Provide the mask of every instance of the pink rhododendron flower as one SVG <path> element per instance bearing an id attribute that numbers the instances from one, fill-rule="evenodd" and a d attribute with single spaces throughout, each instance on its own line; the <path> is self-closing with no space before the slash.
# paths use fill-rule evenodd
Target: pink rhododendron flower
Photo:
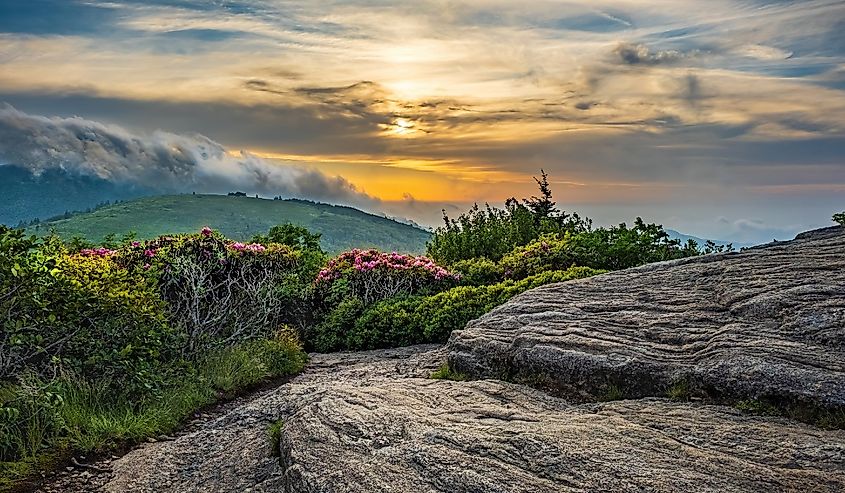
<path id="1" fill-rule="evenodd" d="M 207 237 L 211 236 L 213 234 L 213 230 L 210 227 L 206 226 L 207 227 L 203 227 L 201 231 L 202 236 Z"/>
<path id="2" fill-rule="evenodd" d="M 93 249 L 83 249 L 79 251 L 80 255 L 85 256 L 91 256 L 106 257 L 114 254 L 117 251 L 101 247 Z"/>
<path id="3" fill-rule="evenodd" d="M 457 280 L 458 276 L 435 264 L 434 261 L 424 256 L 413 256 L 400 254 L 396 252 L 384 253 L 374 250 L 364 250 L 354 249 L 343 253 L 336 258 L 329 261 L 324 269 L 320 271 L 314 282 L 320 283 L 333 280 L 341 277 L 344 271 L 348 270 L 359 275 L 369 275 L 372 271 L 386 274 L 404 272 L 403 276 L 411 276 L 418 275 L 422 276 L 415 282 L 424 282 L 425 278 L 432 279 L 438 281 L 446 279 Z M 415 270 L 418 274 L 406 273 L 410 270 Z"/>

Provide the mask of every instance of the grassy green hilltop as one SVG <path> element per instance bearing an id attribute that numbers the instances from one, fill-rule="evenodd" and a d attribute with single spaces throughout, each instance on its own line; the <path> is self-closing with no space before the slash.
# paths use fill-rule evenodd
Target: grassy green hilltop
<path id="1" fill-rule="evenodd" d="M 338 252 L 346 249 L 374 247 L 382 250 L 418 253 L 423 252 L 430 233 L 419 228 L 348 207 L 328 205 L 299 200 L 275 200 L 236 196 L 210 195 L 171 195 L 142 198 L 103 207 L 92 212 L 76 214 L 68 218 L 44 222 L 29 229 L 32 233 L 45 234 L 52 230 L 63 238 L 82 237 L 93 242 L 100 242 L 110 233 L 120 236 L 131 231 L 136 233 L 138 239 L 148 239 L 167 234 L 195 232 L 205 226 L 218 230 L 227 237 L 238 240 L 249 240 L 253 235 L 266 233 L 271 226 L 289 222 L 322 234 L 322 247 L 329 252 Z"/>

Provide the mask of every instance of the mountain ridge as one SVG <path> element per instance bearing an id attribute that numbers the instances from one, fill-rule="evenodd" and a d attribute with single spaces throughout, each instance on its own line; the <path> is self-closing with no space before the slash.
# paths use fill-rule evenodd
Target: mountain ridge
<path id="1" fill-rule="evenodd" d="M 277 224 L 288 223 L 296 224 L 322 234 L 322 247 L 332 254 L 350 248 L 378 248 L 382 250 L 422 253 L 430 236 L 429 232 L 411 225 L 346 206 L 332 205 L 297 199 L 278 200 L 252 197 L 205 194 L 182 194 L 144 197 L 100 207 L 91 212 L 75 214 L 70 217 L 43 222 L 27 229 L 30 233 L 43 234 L 54 231 L 60 236 L 67 239 L 77 236 L 93 242 L 101 242 L 109 233 L 119 237 L 133 231 L 138 239 L 150 239 L 161 235 L 194 232 L 208 226 L 235 240 L 249 240 L 253 235 L 266 233 L 269 228 Z"/>

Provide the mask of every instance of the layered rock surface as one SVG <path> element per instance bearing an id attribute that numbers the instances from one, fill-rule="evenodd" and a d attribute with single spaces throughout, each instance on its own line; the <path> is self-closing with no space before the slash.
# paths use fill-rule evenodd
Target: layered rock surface
<path id="1" fill-rule="evenodd" d="M 462 492 L 527 493 L 581 491 L 719 491 L 836 491 L 845 488 L 845 432 L 823 432 L 805 425 L 745 416 L 725 407 L 673 403 L 656 398 L 574 406 L 529 387 L 494 381 L 457 382 L 411 379 L 400 381 L 384 381 L 364 386 L 292 386 L 281 451 L 285 468 L 284 492 Z"/>
<path id="2" fill-rule="evenodd" d="M 845 407 L 845 231 L 838 227 L 801 234 L 795 241 L 777 243 L 744 251 L 649 265 L 577 281 L 545 286 L 520 295 L 453 334 L 448 345 L 450 366 L 475 377 L 490 377 L 526 382 L 572 398 L 590 400 L 612 388 L 630 397 L 662 396 L 675 384 L 693 391 L 728 399 L 761 399 L 835 409 Z"/>
<path id="3" fill-rule="evenodd" d="M 111 473 L 94 476 L 87 472 L 66 477 L 46 488 L 53 491 L 159 492 L 461 492 L 664 491 L 842 491 L 845 487 L 845 432 L 823 430 L 783 419 L 746 416 L 728 407 L 645 399 L 574 405 L 527 386 L 491 380 L 464 382 L 440 381 L 425 378 L 446 356 L 441 348 L 419 347 L 394 350 L 315 356 L 306 372 L 287 384 L 229 405 L 198 428 L 169 441 L 145 444 L 110 464 Z M 280 418 L 284 424 L 279 456 L 274 457 L 267 431 L 270 424 Z"/>

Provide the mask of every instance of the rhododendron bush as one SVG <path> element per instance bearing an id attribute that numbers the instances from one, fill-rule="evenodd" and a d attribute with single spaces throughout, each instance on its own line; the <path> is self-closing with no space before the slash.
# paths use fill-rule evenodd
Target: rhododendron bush
<path id="1" fill-rule="evenodd" d="M 167 327 L 164 306 L 153 282 L 141 273 L 123 268 L 114 261 L 117 252 L 105 249 L 84 250 L 77 253 L 70 252 L 54 238 L 40 243 L 17 232 L 0 227 L 0 309 L 5 315 L 0 333 L 0 380 L 27 370 L 42 375 L 50 375 L 69 370 L 83 375 L 92 374 L 121 381 L 126 385 L 144 388 L 156 382 L 160 377 L 154 369 L 178 343 L 179 337 Z"/>
<path id="2" fill-rule="evenodd" d="M 347 294 L 359 298 L 365 305 L 397 296 L 444 290 L 452 286 L 460 279 L 459 275 L 451 273 L 425 256 L 413 256 L 394 253 L 383 253 L 376 250 L 355 250 L 344 253 L 328 262 L 327 266 L 320 271 L 316 279 L 316 284 L 321 287 L 330 289 L 335 286 L 342 285 L 346 288 Z"/>
<path id="3" fill-rule="evenodd" d="M 149 241 L 125 241 L 123 245 L 81 248 L 63 243 L 56 236 L 38 239 L 0 225 L 0 333 L 0 490 L 9 478 L 3 467 L 8 464 L 25 476 L 34 464 L 43 463 L 43 454 L 75 454 L 166 433 L 197 408 L 272 377 L 296 373 L 303 365 L 306 357 L 296 336 L 284 326 L 288 289 L 282 289 L 291 278 L 302 279 L 301 286 L 311 286 L 317 267 L 300 275 L 302 260 L 312 258 L 285 245 L 233 242 L 207 229 L 198 234 L 163 237 Z"/>
<path id="4" fill-rule="evenodd" d="M 0 308 L 6 313 L 0 343 L 0 380 L 28 368 L 40 374 L 54 374 L 64 368 L 87 374 L 112 374 L 116 380 L 150 382 L 156 361 L 178 355 L 190 358 L 207 348 L 225 346 L 268 335 L 285 322 L 284 307 L 291 300 L 278 292 L 291 277 L 303 277 L 302 286 L 309 286 L 317 269 L 302 276 L 296 271 L 303 253 L 284 245 L 232 242 L 207 228 L 198 234 L 161 237 L 147 242 L 132 241 L 119 248 L 94 247 L 73 251 L 53 237 L 42 241 L 25 237 L 21 231 L 2 228 L 0 232 Z"/>
<path id="5" fill-rule="evenodd" d="M 266 335 L 281 323 L 280 313 L 284 300 L 277 295 L 276 288 L 290 271 L 296 267 L 300 254 L 286 246 L 233 242 L 206 228 L 200 234 L 163 237 L 141 244 L 134 244 L 118 253 L 116 260 L 129 268 L 140 268 L 156 278 L 162 297 L 166 302 L 171 323 L 182 331 L 186 339 L 184 350 L 188 355 L 200 348 L 216 345 L 228 345 L 234 342 Z"/>

